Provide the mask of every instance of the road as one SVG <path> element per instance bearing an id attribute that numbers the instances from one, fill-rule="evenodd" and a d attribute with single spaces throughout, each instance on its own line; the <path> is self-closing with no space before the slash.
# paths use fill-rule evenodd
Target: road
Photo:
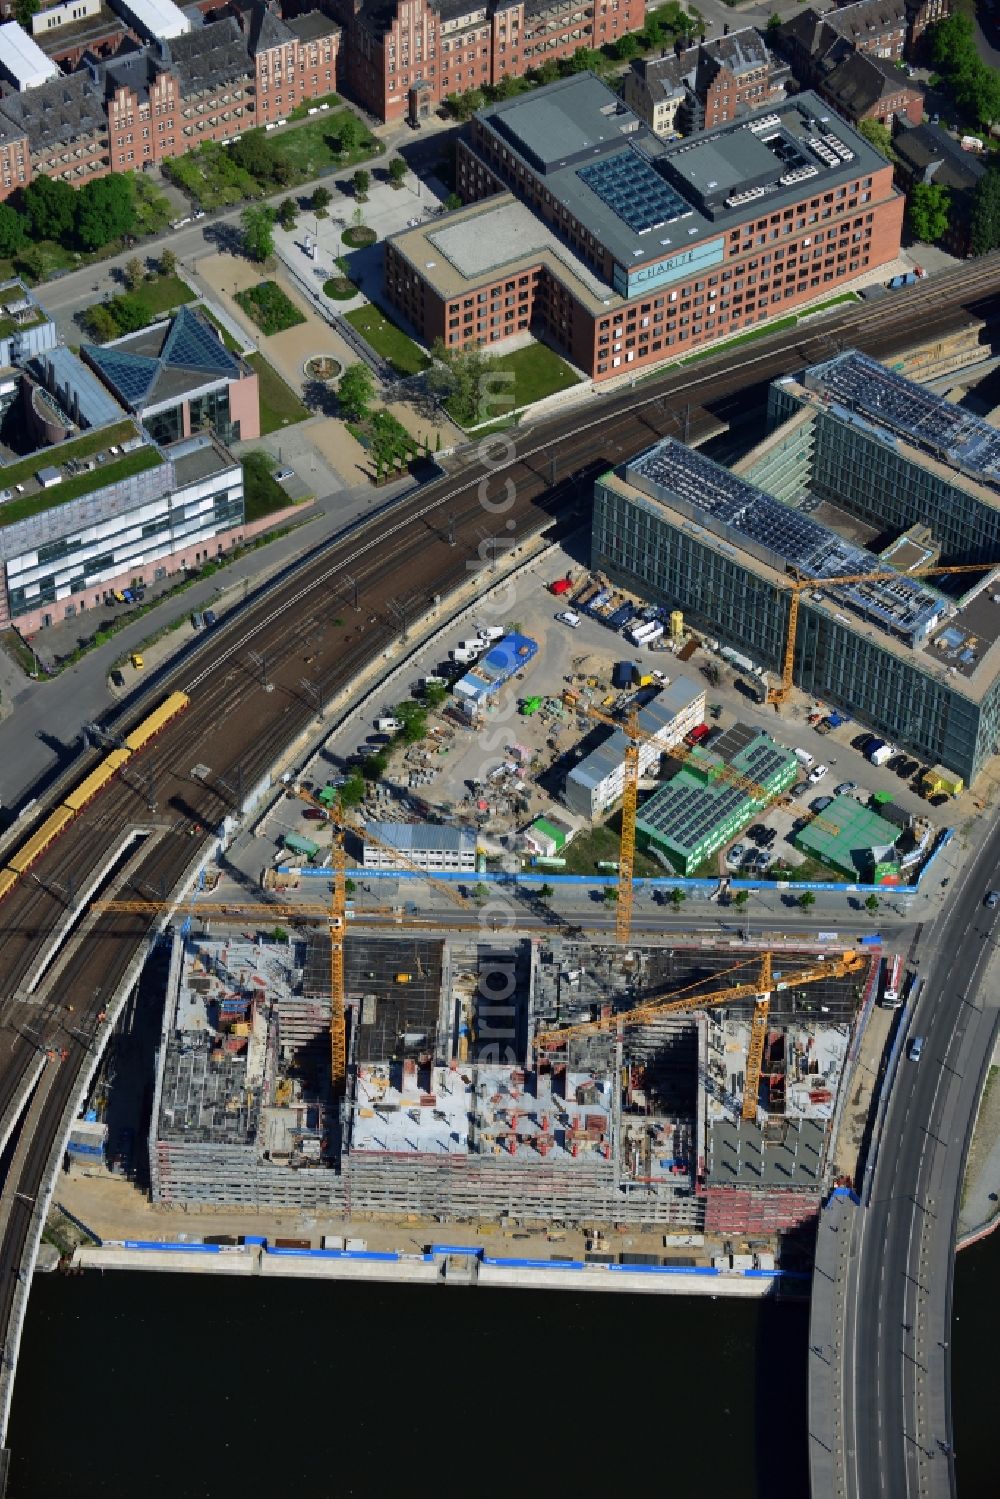
<path id="1" fill-rule="evenodd" d="M 517 546 L 565 518 L 579 525 L 580 492 L 587 478 L 681 427 L 687 407 L 692 437 L 715 427 L 726 412 L 744 410 L 754 388 L 786 370 L 831 354 L 840 339 L 887 358 L 920 338 L 946 333 L 994 295 L 1000 255 L 969 263 L 883 303 L 875 324 L 867 307 L 851 307 L 825 321 L 815 334 L 786 329 L 734 353 L 671 370 L 595 403 L 512 434 L 517 453 L 500 469 L 494 451 L 468 454 L 453 473 L 396 504 L 391 514 L 319 549 L 272 589 L 233 613 L 229 622 L 207 636 L 199 654 L 150 682 L 144 711 L 175 685 L 190 693 L 191 703 L 130 766 L 129 782 L 115 781 L 80 814 L 3 904 L 0 965 L 0 1118 L 13 1107 L 42 1046 L 57 1045 L 68 1051 L 51 1083 L 52 1099 L 19 1172 L 9 1172 L 0 1201 L 13 1204 L 0 1245 L 0 1318 L 8 1377 L 15 1361 L 21 1307 L 13 1318 L 19 1267 L 33 1262 L 38 1226 L 30 1204 L 45 1190 L 47 1164 L 61 1137 L 64 1107 L 73 1099 L 89 1052 L 76 1038 L 89 1035 L 147 942 L 148 917 L 102 915 L 87 926 L 85 939 L 63 948 L 36 995 L 24 997 L 44 961 L 55 924 L 75 909 L 88 882 L 103 891 L 98 871 L 119 858 L 114 880 L 156 897 L 187 879 L 213 829 L 238 801 L 232 787 L 253 786 L 315 716 L 315 695 L 325 698 L 386 654 L 401 633 L 400 608 L 411 622 L 422 617 L 433 594 L 446 596 L 475 572 L 489 580 L 491 550 Z M 90 762 L 84 759 L 49 794 L 53 804 Z M 124 847 L 139 826 L 148 832 L 144 842 Z M 352 606 L 356 580 L 360 608 Z"/>
<path id="2" fill-rule="evenodd" d="M 841 1461 L 817 1448 L 813 1423 L 813 1499 L 840 1492 L 852 1499 L 899 1499 L 953 1494 L 961 1470 L 951 1451 L 949 1333 L 955 1236 L 964 1163 L 985 1070 L 992 1055 L 1000 1014 L 995 982 L 983 987 L 990 961 L 996 957 L 998 930 L 995 913 L 983 907 L 984 891 L 1000 884 L 1000 833 L 990 836 L 956 885 L 947 909 L 919 948 L 926 986 L 905 1035 L 925 1037 L 919 1062 L 902 1053 L 877 1150 L 870 1200 L 834 1230 L 851 1235 L 838 1312 L 840 1335 L 830 1368 L 815 1364 L 820 1348 L 813 1346 L 814 1400 L 842 1399 L 844 1416 Z"/>

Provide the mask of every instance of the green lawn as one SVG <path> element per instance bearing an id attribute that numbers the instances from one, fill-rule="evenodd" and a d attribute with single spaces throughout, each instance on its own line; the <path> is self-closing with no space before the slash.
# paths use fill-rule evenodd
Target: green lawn
<path id="1" fill-rule="evenodd" d="M 277 462 L 268 454 L 260 450 L 251 452 L 243 456 L 245 517 L 248 522 L 258 521 L 267 515 L 287 508 L 292 503 L 287 493 L 272 476 Z"/>
<path id="2" fill-rule="evenodd" d="M 379 142 L 362 126 L 358 144 L 343 152 L 339 149 L 338 126 L 346 117 L 359 118 L 347 109 L 342 109 L 311 117 L 308 122 L 286 130 L 274 138 L 283 158 L 292 164 L 300 182 L 306 182 L 332 168 L 345 168 L 360 163 L 379 153 L 382 148 Z"/>
<path id="3" fill-rule="evenodd" d="M 481 412 L 484 420 L 493 417 L 508 424 L 514 411 L 530 405 L 558 391 L 570 388 L 580 382 L 580 376 L 545 344 L 533 343 L 510 353 L 489 359 L 489 372 L 506 371 L 514 376 L 510 389 L 495 385 L 489 387 L 490 410 Z M 457 425 L 463 425 L 455 411 L 453 400 L 447 400 L 444 405 Z"/>
<path id="4" fill-rule="evenodd" d="M 177 276 L 171 274 L 143 282 L 135 293 L 149 311 L 152 317 L 186 303 L 196 300 L 198 294 Z"/>
<path id="5" fill-rule="evenodd" d="M 604 825 L 595 826 L 589 833 L 578 835 L 561 853 L 566 859 L 565 874 L 597 875 L 613 887 L 617 882 L 617 871 L 597 871 L 597 862 L 617 862 L 619 858 L 621 815 L 620 810 Z M 635 856 L 634 873 L 636 877 L 666 876 L 670 872 L 659 863 L 637 848 Z"/>
<path id="6" fill-rule="evenodd" d="M 204 142 L 197 148 L 163 163 L 164 173 L 180 187 L 192 195 L 200 208 L 207 209 L 236 204 L 245 200 L 259 198 L 264 190 L 256 179 L 232 161 L 224 147 L 214 142 Z"/>
<path id="7" fill-rule="evenodd" d="M 431 361 L 423 350 L 373 304 L 346 312 L 344 316 L 378 354 L 401 376 L 408 376 L 427 370 Z"/>
<path id="8" fill-rule="evenodd" d="M 261 434 L 266 435 L 283 427 L 306 419 L 310 414 L 307 408 L 262 355 L 258 352 L 246 356 L 246 361 L 257 373 L 258 379 Z"/>

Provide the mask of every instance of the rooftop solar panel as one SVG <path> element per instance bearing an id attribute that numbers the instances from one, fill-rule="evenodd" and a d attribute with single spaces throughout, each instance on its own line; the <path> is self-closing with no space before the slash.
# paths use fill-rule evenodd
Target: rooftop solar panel
<path id="1" fill-rule="evenodd" d="M 630 148 L 578 169 L 577 175 L 617 217 L 636 233 L 641 233 L 677 219 L 690 210 L 690 206 L 637 151 Z"/>

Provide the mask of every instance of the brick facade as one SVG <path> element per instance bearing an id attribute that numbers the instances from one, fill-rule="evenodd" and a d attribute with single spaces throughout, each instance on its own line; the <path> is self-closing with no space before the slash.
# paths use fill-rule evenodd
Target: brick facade
<path id="1" fill-rule="evenodd" d="M 335 12 L 344 27 L 345 86 L 364 108 L 383 121 L 404 118 L 409 108 L 411 90 L 419 87 L 430 106 L 440 103 L 448 95 L 499 83 L 505 77 L 517 77 L 547 62 L 568 57 L 582 47 L 598 48 L 644 25 L 644 0 L 528 0 L 486 0 L 485 5 L 457 0 L 371 0 L 354 10 L 350 0 L 340 0 Z"/>

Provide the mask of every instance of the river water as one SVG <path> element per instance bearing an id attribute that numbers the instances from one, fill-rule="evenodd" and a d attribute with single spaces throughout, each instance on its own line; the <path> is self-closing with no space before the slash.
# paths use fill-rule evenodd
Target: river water
<path id="1" fill-rule="evenodd" d="M 808 1493 L 805 1433 L 808 1304 L 763 1304 L 738 1300 L 260 1281 L 128 1272 L 76 1276 L 44 1275 L 33 1282 L 12 1412 L 10 1499 L 236 1499 L 402 1495 L 508 1499 L 647 1491 L 680 1499 L 739 1493 L 745 1499 L 803 1499 Z"/>

